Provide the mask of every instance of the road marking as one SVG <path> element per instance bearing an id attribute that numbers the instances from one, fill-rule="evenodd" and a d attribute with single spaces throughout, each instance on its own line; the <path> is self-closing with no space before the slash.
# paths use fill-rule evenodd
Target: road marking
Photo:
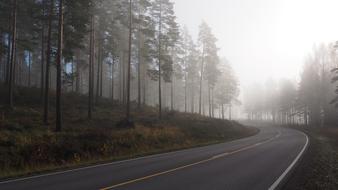
<path id="1" fill-rule="evenodd" d="M 269 190 L 273 190 L 277 189 L 280 184 L 284 179 L 287 175 L 292 169 L 295 165 L 300 159 L 302 155 L 303 155 L 309 144 L 309 140 L 308 136 L 304 133 L 299 131 L 301 133 L 306 137 L 306 142 L 304 146 L 301 151 L 291 164 L 275 182 L 270 186 Z"/>
<path id="2" fill-rule="evenodd" d="M 186 149 L 173 151 L 164 153 L 151 155 L 134 158 L 125 160 L 118 161 L 107 163 L 90 166 L 83 167 L 79 168 L 73 169 L 57 172 L 50 173 L 21 178 L 15 179 L 10 180 L 0 181 L 0 184 L 5 184 L 22 181 L 39 178 L 44 177 L 52 176 L 57 175 L 74 172 L 101 167 L 106 166 L 114 165 L 129 162 L 136 161 L 144 159 L 155 158 L 171 154 L 182 153 L 188 151 L 189 151 L 192 149 L 198 149 L 207 147 L 207 146 L 203 146 L 201 147 L 197 147 Z M 222 143 L 219 144 L 221 144 L 236 142 L 239 142 L 245 140 L 250 137 L 246 137 L 248 138 L 244 138 L 231 141 Z M 214 145 L 210 145 L 208 146 L 213 146 Z M 217 145 L 219 145 L 218 144 L 214 144 Z"/>
<path id="3" fill-rule="evenodd" d="M 180 150 L 174 151 L 158 154 L 151 155 L 140 157 L 124 160 L 107 163 L 90 166 L 83 167 L 64 171 L 56 172 L 45 174 L 28 177 L 21 178 L 3 181 L 0 181 L 0 184 L 4 184 L 21 181 L 38 178 L 45 177 L 62 174 L 74 172 L 89 169 L 106 166 L 114 165 L 122 163 L 136 161 L 144 159 L 154 158 L 164 156 L 171 154 L 180 153 L 188 151 L 192 149 L 196 149 L 206 147 L 204 146 L 200 147 L 198 147 L 187 149 Z M 236 142 L 244 139 L 239 139 L 234 141 L 229 141 L 232 142 Z M 228 143 L 230 142 L 225 142 Z"/>
<path id="4" fill-rule="evenodd" d="M 229 152 L 227 152 L 214 156 L 210 158 L 193 163 L 175 168 L 171 169 L 161 172 L 142 177 L 124 182 L 100 189 L 101 190 L 111 190 L 111 189 L 127 185 L 141 181 L 155 177 L 170 173 L 180 170 L 197 165 L 198 165 L 211 161 L 224 157 L 238 153 L 246 150 L 251 149 L 258 146 L 268 143 L 280 137 L 282 132 L 278 131 L 277 135 L 264 141 L 251 145 L 245 147 L 240 149 Z"/>

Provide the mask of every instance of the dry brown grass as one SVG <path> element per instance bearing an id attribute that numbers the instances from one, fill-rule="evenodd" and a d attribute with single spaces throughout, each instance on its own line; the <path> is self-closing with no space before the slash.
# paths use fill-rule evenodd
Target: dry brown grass
<path id="1" fill-rule="evenodd" d="M 86 107 L 87 97 L 74 94 L 65 94 L 63 104 L 64 128 L 63 132 L 57 134 L 53 132 L 54 115 L 53 98 L 51 100 L 50 126 L 42 125 L 42 108 L 39 101 L 37 89 L 20 89 L 20 96 L 16 95 L 16 108 L 12 110 L 6 110 L 4 104 L 0 105 L 0 178 L 23 175 L 68 167 L 72 167 L 127 158 L 144 155 L 169 151 L 214 143 L 223 142 L 252 135 L 258 133 L 256 129 L 248 128 L 228 121 L 206 118 L 198 115 L 173 112 L 165 114 L 163 120 L 158 120 L 155 108 L 147 107 L 140 110 L 133 109 L 132 115 L 136 128 L 125 128 L 116 126 L 124 117 L 124 107 L 103 98 L 94 111 L 93 119 L 89 121 L 86 117 L 87 112 Z"/>

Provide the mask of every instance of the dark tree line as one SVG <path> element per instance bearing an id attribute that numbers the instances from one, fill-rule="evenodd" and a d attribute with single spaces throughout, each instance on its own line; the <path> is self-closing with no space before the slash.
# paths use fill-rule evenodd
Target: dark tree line
<path id="1" fill-rule="evenodd" d="M 238 83 L 229 64 L 219 58 L 216 37 L 212 34 L 212 30 L 204 21 L 200 27 L 198 41 L 194 42 L 187 29 L 180 27 L 176 20 L 173 3 L 169 0 L 27 0 L 9 0 L 0 2 L 0 78 L 8 92 L 8 107 L 15 108 L 14 89 L 18 86 L 35 87 L 40 89 L 41 102 L 44 106 L 43 122 L 49 124 L 50 97 L 51 91 L 56 91 L 56 131 L 62 131 L 62 94 L 68 92 L 88 95 L 88 119 L 94 118 L 94 108 L 101 98 L 110 98 L 116 103 L 126 105 L 126 118 L 129 122 L 131 116 L 130 112 L 135 104 L 139 110 L 146 105 L 158 107 L 159 119 L 165 113 L 171 110 L 190 112 L 216 117 L 215 110 L 224 117 L 224 106 L 230 107 L 237 102 L 238 90 Z"/>

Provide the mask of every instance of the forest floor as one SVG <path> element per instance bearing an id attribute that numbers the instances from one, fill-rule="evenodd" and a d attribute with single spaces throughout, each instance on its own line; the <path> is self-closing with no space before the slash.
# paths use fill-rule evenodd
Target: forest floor
<path id="1" fill-rule="evenodd" d="M 133 103 L 132 116 L 135 127 L 127 128 L 120 125 L 124 117 L 124 107 L 107 99 L 100 99 L 93 112 L 93 119 L 87 120 L 87 97 L 76 94 L 68 93 L 63 95 L 63 131 L 59 133 L 54 133 L 55 113 L 55 96 L 52 92 L 50 103 L 50 125 L 46 126 L 42 123 L 43 111 L 42 102 L 38 89 L 19 88 L 15 92 L 15 110 L 7 109 L 5 103 L 5 88 L 0 85 L 0 179 L 23 176 L 84 166 L 100 163 L 158 153 L 229 141 L 253 135 L 258 133 L 258 129 L 246 127 L 234 122 L 204 117 L 194 114 L 171 112 L 165 113 L 162 119 L 158 120 L 157 109 L 150 107 L 144 107 L 139 111 Z"/>
<path id="2" fill-rule="evenodd" d="M 310 139 L 310 145 L 301 162 L 297 167 L 294 172 L 290 177 L 288 181 L 283 189 L 298 190 L 315 190 L 319 189 L 332 190 L 338 190 L 338 127 L 327 127 L 325 128 L 304 128 L 301 130 L 308 135 Z"/>

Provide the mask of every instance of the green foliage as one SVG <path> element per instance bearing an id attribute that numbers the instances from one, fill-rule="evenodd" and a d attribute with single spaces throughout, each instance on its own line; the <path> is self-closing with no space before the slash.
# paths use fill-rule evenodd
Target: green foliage
<path id="1" fill-rule="evenodd" d="M 63 53 L 66 60 L 71 60 L 74 54 L 74 50 L 77 49 L 84 48 L 84 43 L 85 37 L 89 32 L 89 18 L 93 8 L 92 5 L 93 2 L 98 3 L 101 1 L 85 0 L 80 1 L 76 0 L 67 0 L 64 5 L 65 9 L 64 16 L 64 33 L 66 34 L 64 37 L 64 51 Z"/>
<path id="2" fill-rule="evenodd" d="M 173 3 L 169 0 L 155 0 L 152 2 L 151 13 L 156 24 L 157 22 L 157 35 L 155 36 L 156 40 L 153 47 L 155 52 L 154 56 L 161 60 L 162 73 L 161 74 L 165 82 L 171 82 L 173 70 L 173 56 L 169 52 L 174 49 L 177 44 L 179 37 L 179 26 L 176 21 L 176 17 L 174 12 Z M 161 57 L 158 57 L 160 53 Z"/>

